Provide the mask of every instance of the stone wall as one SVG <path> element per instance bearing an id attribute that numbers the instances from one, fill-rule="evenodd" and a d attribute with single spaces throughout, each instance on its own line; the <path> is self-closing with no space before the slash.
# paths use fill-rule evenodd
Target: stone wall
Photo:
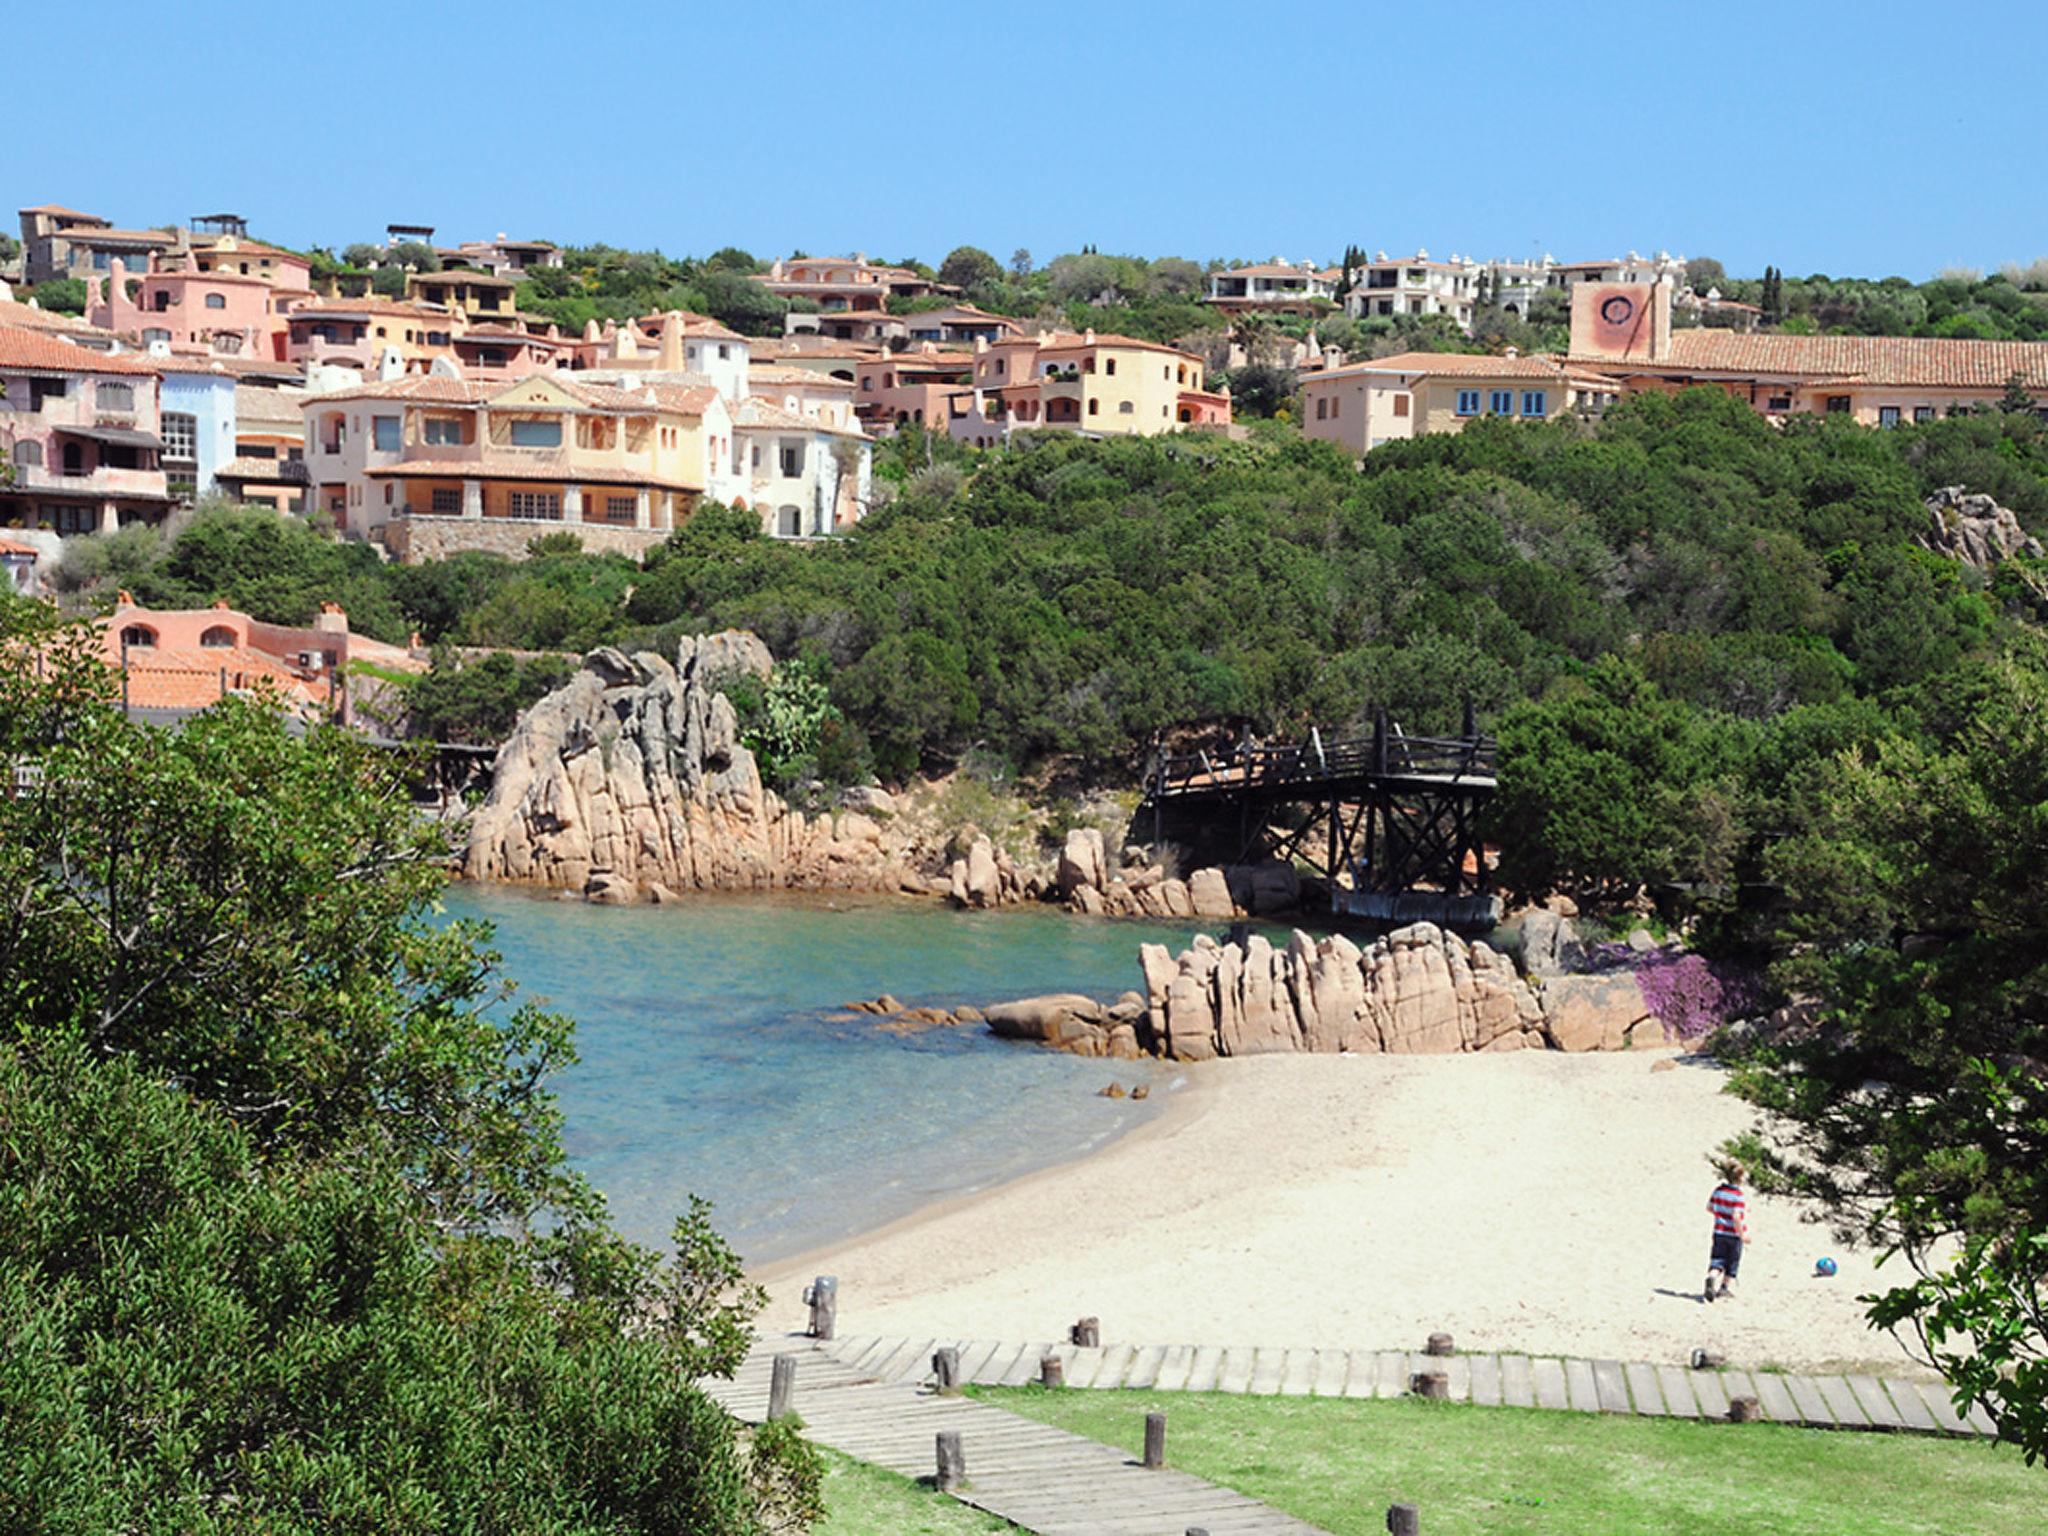
<path id="1" fill-rule="evenodd" d="M 413 564 L 442 559 L 461 551 L 480 550 L 517 559 L 526 557 L 529 541 L 556 532 L 576 533 L 587 552 L 620 552 L 635 557 L 666 539 L 670 530 L 637 528 L 605 523 L 575 523 L 410 514 L 391 518 L 381 529 L 385 544 L 399 562 Z"/>

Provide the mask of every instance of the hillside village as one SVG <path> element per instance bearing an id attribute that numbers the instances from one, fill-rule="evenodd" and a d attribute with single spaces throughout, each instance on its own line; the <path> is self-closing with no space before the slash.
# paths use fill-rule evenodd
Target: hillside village
<path id="1" fill-rule="evenodd" d="M 588 547 L 637 554 L 663 539 L 707 499 L 756 514 L 767 537 L 814 540 L 846 530 L 874 504 L 873 445 L 909 427 L 989 450 L 1026 431 L 1113 435 L 1246 431 L 1228 380 L 1276 358 L 1297 390 L 1301 432 L 1361 455 L 1388 441 L 1459 429 L 1476 418 L 1595 414 L 1623 396 L 1710 383 L 1771 418 L 1821 411 L 1884 427 L 1995 404 L 2016 388 L 2048 399 L 2048 343 L 1779 333 L 1762 325 L 1763 310 L 1690 284 L 1686 259 L 1665 254 L 1572 262 L 1345 253 L 1345 263 L 1216 264 L 1202 282 L 1215 330 L 1167 341 L 988 312 L 927 271 L 855 257 L 775 259 L 746 278 L 783 304 L 780 335 L 747 335 L 705 314 L 670 309 L 569 329 L 517 304 L 522 281 L 563 268 L 561 247 L 501 236 L 434 247 L 430 226 L 391 226 L 375 293 L 350 291 L 325 262 L 253 238 L 235 214 L 143 231 L 53 203 L 21 209 L 17 278 L 27 301 L 0 286 L 0 369 L 12 482 L 0 487 L 0 525 L 65 538 L 163 518 L 211 495 L 330 521 L 334 532 L 411 562 L 478 548 L 518 557 L 537 530 L 573 528 Z M 1429 322 L 1440 334 L 1469 335 L 1483 307 L 1519 320 L 1563 317 L 1570 340 L 1553 351 L 1424 349 L 1355 358 L 1317 339 L 1318 320 Z M 36 289 L 82 283 L 82 314 L 42 306 Z"/>

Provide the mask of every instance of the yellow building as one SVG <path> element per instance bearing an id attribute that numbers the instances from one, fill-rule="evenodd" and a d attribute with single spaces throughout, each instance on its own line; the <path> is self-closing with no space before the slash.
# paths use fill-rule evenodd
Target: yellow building
<path id="1" fill-rule="evenodd" d="M 517 314 L 515 294 L 521 278 L 478 270 L 445 270 L 431 273 L 407 273 L 406 297 L 462 313 L 472 319 L 487 318 L 511 321 Z"/>
<path id="2" fill-rule="evenodd" d="M 1547 356 L 1488 356 L 1450 353 L 1406 353 L 1301 376 L 1305 435 L 1339 444 L 1359 456 L 1386 442 L 1427 433 L 1459 431 L 1469 421 L 1488 415 L 1538 421 L 1565 413 L 1597 410 L 1613 400 L 1621 388 L 1616 381 Z"/>
<path id="3" fill-rule="evenodd" d="M 1200 356 L 1161 344 L 1092 331 L 1014 336 L 976 342 L 971 386 L 947 396 L 947 429 L 954 439 L 982 447 L 995 447 L 1013 431 L 1060 429 L 1103 435 L 1151 435 L 1193 426 L 1227 426 L 1231 420 L 1228 394 L 1205 389 L 1205 365 Z"/>
<path id="4" fill-rule="evenodd" d="M 732 421 L 717 390 L 707 385 L 637 384 L 630 388 L 536 374 L 501 384 L 438 376 L 409 376 L 305 399 L 306 449 L 316 506 L 328 512 L 345 533 L 379 538 L 403 560 L 418 561 L 469 548 L 521 555 L 531 537 L 559 529 L 578 532 L 587 547 L 638 553 L 685 520 L 711 478 L 712 455 L 730 452 Z"/>

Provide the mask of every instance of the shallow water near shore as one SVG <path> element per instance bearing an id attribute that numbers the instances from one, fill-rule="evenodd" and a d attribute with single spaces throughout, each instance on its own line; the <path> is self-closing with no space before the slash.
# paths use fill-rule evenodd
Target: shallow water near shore
<path id="1" fill-rule="evenodd" d="M 880 898 L 712 897 L 670 906 L 598 907 L 502 888 L 455 885 L 444 896 L 449 916 L 492 921 L 506 972 L 523 991 L 576 1018 L 579 1062 L 557 1080 L 570 1160 L 606 1194 L 619 1229 L 643 1243 L 665 1245 L 673 1217 L 692 1191 L 714 1200 L 716 1225 L 752 1265 L 785 1258 L 1093 1150 L 1162 1111 L 1175 1075 L 1164 1063 L 1098 1061 L 996 1039 L 978 1024 L 890 1034 L 870 1019 L 831 1020 L 845 1001 L 890 993 L 908 1005 L 955 1007 L 1068 989 L 1105 997 L 1141 987 L 1136 948 L 1147 940 L 1183 949 L 1202 925 L 1093 920 L 1046 911 L 956 912 L 931 904 Z M 1098 1097 L 1109 1082 L 1153 1084 L 1147 1101 Z"/>

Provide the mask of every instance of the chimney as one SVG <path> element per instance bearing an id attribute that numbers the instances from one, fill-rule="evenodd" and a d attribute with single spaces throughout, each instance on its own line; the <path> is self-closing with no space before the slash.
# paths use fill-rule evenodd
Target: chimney
<path id="1" fill-rule="evenodd" d="M 324 601 L 314 621 L 314 629 L 319 633 L 347 635 L 350 631 L 346 612 L 340 605 L 330 601 Z"/>

